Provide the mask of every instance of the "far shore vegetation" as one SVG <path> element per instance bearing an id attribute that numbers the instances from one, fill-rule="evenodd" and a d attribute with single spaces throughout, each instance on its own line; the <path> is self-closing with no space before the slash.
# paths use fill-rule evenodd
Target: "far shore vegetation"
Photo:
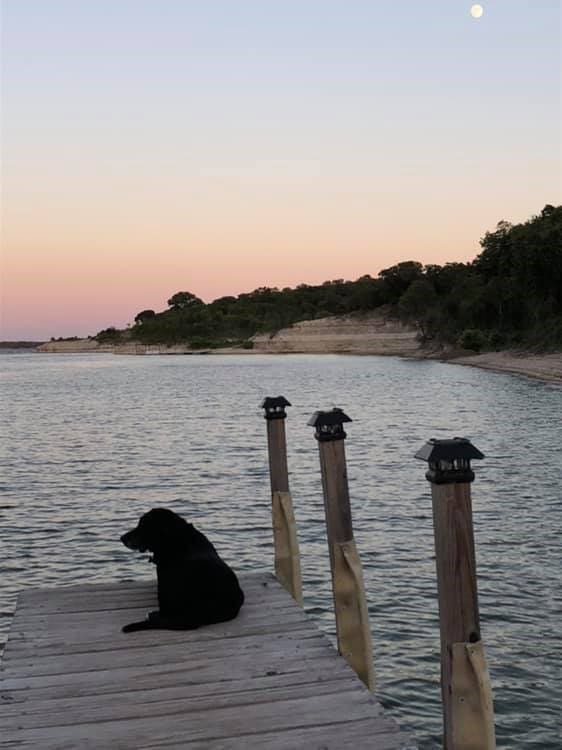
<path id="1" fill-rule="evenodd" d="M 479 351 L 518 348 L 537 351 L 560 350 L 562 346 L 562 206 L 546 205 L 539 214 L 524 223 L 515 225 L 502 221 L 480 241 L 482 251 L 472 262 L 425 266 L 414 260 L 405 261 L 381 271 L 375 279 L 367 274 L 354 281 L 332 280 L 319 285 L 302 284 L 294 288 L 281 289 L 264 287 L 236 296 L 225 296 L 206 304 L 190 291 L 178 291 L 168 301 L 168 308 L 160 313 L 150 309 L 139 311 L 132 326 L 125 330 L 106 328 L 94 337 L 99 343 L 187 344 L 196 349 L 232 346 L 252 347 L 251 337 L 259 333 L 274 333 L 299 321 L 377 311 L 418 329 L 420 340 L 430 346 L 447 346 Z"/>

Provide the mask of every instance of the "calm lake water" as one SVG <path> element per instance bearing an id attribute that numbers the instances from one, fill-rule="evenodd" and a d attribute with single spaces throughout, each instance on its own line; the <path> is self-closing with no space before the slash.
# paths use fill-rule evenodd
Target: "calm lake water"
<path id="1" fill-rule="evenodd" d="M 561 458 L 562 388 L 526 378 L 434 362 L 375 357 L 284 355 L 152 357 L 20 353 L 0 355 L 2 374 L 2 409 L 0 537 L 0 643 L 6 639 L 17 592 L 24 587 L 153 577 L 154 571 L 143 556 L 136 556 L 119 544 L 119 535 L 132 526 L 143 512 L 157 505 L 170 507 L 197 523 L 238 571 L 273 567 L 265 423 L 260 405 L 263 396 L 284 394 L 291 402 L 287 422 L 290 479 L 300 540 L 306 610 L 331 637 L 335 635 L 317 446 L 307 420 L 314 410 L 340 406 L 354 421 L 347 429 L 346 451 L 356 540 L 363 561 L 371 619 L 379 698 L 405 728 L 411 729 L 423 749 L 440 745 L 439 639 L 430 496 L 424 464 L 412 457 L 429 437 L 467 436 L 487 456 L 475 463 L 476 479 L 472 486 L 482 632 L 494 689 L 498 747 L 559 749 L 562 690 L 562 556 L 562 463 Z"/>

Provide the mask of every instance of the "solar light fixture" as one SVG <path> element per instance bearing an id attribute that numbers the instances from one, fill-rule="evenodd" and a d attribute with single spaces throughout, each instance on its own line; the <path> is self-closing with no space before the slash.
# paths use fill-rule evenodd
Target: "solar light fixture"
<path id="1" fill-rule="evenodd" d="M 330 411 L 316 411 L 308 421 L 307 425 L 315 427 L 315 436 L 317 440 L 322 441 L 345 439 L 346 435 L 342 425 L 347 422 L 352 422 L 352 419 L 345 414 L 342 409 L 335 407 Z"/>
<path id="2" fill-rule="evenodd" d="M 471 459 L 483 459 L 484 455 L 466 438 L 456 437 L 452 439 L 431 439 L 415 454 L 415 458 L 427 461 L 429 465 L 429 469 L 426 473 L 427 480 L 435 484 L 464 483 L 474 481 L 474 473 L 471 468 L 470 463 Z"/>
<path id="3" fill-rule="evenodd" d="M 264 418 L 268 420 L 277 419 L 281 419 L 286 417 L 285 406 L 291 406 L 290 402 L 283 396 L 276 397 L 265 397 L 261 405 L 265 410 Z"/>

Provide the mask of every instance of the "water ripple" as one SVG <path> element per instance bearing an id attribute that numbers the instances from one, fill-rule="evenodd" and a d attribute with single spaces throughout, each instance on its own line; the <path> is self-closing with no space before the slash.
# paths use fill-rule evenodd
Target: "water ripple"
<path id="1" fill-rule="evenodd" d="M 347 430 L 346 450 L 356 538 L 363 562 L 372 629 L 379 698 L 405 727 L 411 728 L 424 749 L 440 745 L 439 638 L 430 490 L 421 464 L 412 455 L 429 437 L 469 436 L 487 457 L 477 465 L 473 496 L 482 628 L 494 689 L 499 748 L 559 749 L 560 663 L 562 481 L 559 447 L 562 418 L 562 390 L 523 378 L 430 362 L 401 361 L 393 358 L 332 356 L 170 357 L 113 357 L 106 355 L 2 355 L 2 415 L 0 526 L 0 641 L 5 640 L 18 591 L 26 586 L 63 585 L 78 582 L 127 581 L 155 575 L 145 556 L 133 556 L 120 545 L 119 536 L 153 505 L 169 506 L 195 521 L 240 572 L 272 567 L 271 519 L 265 429 L 260 403 L 265 395 L 284 394 L 292 403 L 287 421 L 290 479 L 301 545 L 305 609 L 333 641 L 335 633 L 317 446 L 306 420 L 318 408 L 342 407 L 354 420 Z"/>

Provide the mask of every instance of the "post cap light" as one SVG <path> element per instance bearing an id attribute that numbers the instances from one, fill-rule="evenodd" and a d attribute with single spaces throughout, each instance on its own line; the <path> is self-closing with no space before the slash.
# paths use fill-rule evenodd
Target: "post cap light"
<path id="1" fill-rule="evenodd" d="M 426 473 L 427 480 L 435 484 L 461 483 L 472 482 L 475 477 L 470 465 L 471 459 L 483 459 L 484 455 L 466 438 L 456 437 L 452 439 L 431 439 L 415 454 L 415 458 L 427 461 L 429 465 L 429 469 Z"/>
<path id="2" fill-rule="evenodd" d="M 322 441 L 345 439 L 346 435 L 342 425 L 347 422 L 352 422 L 351 418 L 346 415 L 342 409 L 334 407 L 331 411 L 316 411 L 307 422 L 308 425 L 315 427 L 315 436 L 317 440 Z"/>
<path id="3" fill-rule="evenodd" d="M 290 402 L 283 396 L 279 396 L 277 397 L 265 397 L 261 405 L 265 410 L 265 419 L 269 420 L 278 419 L 282 419 L 286 417 L 285 406 L 291 406 Z"/>

